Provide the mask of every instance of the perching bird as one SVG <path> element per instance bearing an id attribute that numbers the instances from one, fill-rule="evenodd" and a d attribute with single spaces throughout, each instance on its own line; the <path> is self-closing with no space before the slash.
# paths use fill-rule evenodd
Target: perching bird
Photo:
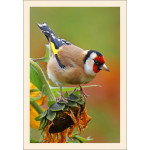
<path id="1" fill-rule="evenodd" d="M 38 26 L 41 30 L 48 40 L 50 45 L 50 59 L 47 65 L 47 73 L 49 78 L 60 87 L 60 97 L 58 101 L 62 100 L 67 101 L 65 97 L 63 97 L 62 88 L 63 85 L 68 84 L 77 84 L 80 86 L 80 90 L 85 98 L 85 95 L 82 88 L 79 84 L 84 84 L 89 82 L 94 79 L 96 75 L 100 70 L 104 70 L 109 71 L 109 70 L 105 64 L 105 60 L 102 54 L 97 51 L 93 50 L 83 50 L 83 49 L 76 46 L 67 41 L 56 36 L 52 29 L 50 29 L 46 23 L 42 23 L 44 24 L 37 24 Z"/>

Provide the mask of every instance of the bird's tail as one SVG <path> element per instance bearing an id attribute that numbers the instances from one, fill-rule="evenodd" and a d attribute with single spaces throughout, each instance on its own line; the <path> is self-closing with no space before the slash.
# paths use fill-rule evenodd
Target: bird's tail
<path id="1" fill-rule="evenodd" d="M 37 24 L 38 26 L 41 30 L 44 35 L 45 35 L 49 42 L 51 42 L 52 45 L 52 42 L 57 50 L 63 45 L 68 45 L 72 44 L 67 41 L 63 39 L 57 37 L 52 29 L 50 29 L 46 23 L 42 23 L 44 24 Z M 55 51 L 56 50 L 52 48 L 54 53 L 55 54 L 54 50 Z"/>
<path id="2" fill-rule="evenodd" d="M 46 23 L 41 24 L 37 23 L 38 27 L 40 28 L 42 33 L 45 35 L 49 42 L 50 42 L 50 39 L 52 39 L 52 36 L 55 36 L 55 33 L 50 29 Z"/>

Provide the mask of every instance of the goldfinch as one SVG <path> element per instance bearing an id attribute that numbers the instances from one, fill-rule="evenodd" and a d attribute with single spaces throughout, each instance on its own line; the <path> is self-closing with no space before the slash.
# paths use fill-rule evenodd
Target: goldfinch
<path id="1" fill-rule="evenodd" d="M 109 70 L 105 64 L 105 60 L 103 55 L 99 52 L 94 50 L 84 50 L 81 48 L 74 45 L 67 41 L 56 36 L 53 30 L 49 28 L 47 24 L 43 23 L 44 24 L 37 24 L 43 34 L 45 35 L 49 42 L 50 46 L 50 59 L 47 65 L 47 73 L 49 78 L 56 84 L 60 87 L 60 98 L 58 98 L 58 101 L 62 100 L 67 101 L 65 97 L 63 97 L 62 88 L 63 85 L 68 84 L 77 84 L 80 86 L 80 90 L 83 96 L 86 97 L 86 96 L 80 84 L 84 84 L 89 82 L 94 79 L 96 75 L 100 70 L 104 70 L 109 71 Z"/>

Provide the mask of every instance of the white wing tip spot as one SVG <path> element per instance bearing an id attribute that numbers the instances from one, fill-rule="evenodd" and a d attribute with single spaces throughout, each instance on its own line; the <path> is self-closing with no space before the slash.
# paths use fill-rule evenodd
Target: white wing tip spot
<path id="1" fill-rule="evenodd" d="M 46 23 L 40 24 L 37 23 L 38 26 L 40 27 L 47 26 L 47 24 Z"/>
<path id="2" fill-rule="evenodd" d="M 42 27 L 42 25 L 40 24 L 36 24 L 40 27 Z"/>

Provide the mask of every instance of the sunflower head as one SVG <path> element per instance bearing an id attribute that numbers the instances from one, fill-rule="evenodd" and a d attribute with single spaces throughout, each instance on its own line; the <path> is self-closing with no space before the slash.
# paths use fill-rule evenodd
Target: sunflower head
<path id="1" fill-rule="evenodd" d="M 66 97 L 68 98 L 68 103 L 62 102 L 64 101 L 57 102 L 50 107 L 45 111 L 44 112 L 40 118 L 40 129 L 43 130 L 44 134 L 43 142 L 46 143 L 66 143 L 66 136 L 68 136 L 71 140 L 73 130 L 74 130 L 76 127 L 80 135 L 82 130 L 87 127 L 88 122 L 91 120 L 91 117 L 87 115 L 87 111 L 82 96 L 81 98 L 77 92 L 78 91 L 73 91 L 69 96 L 69 93 Z"/>

